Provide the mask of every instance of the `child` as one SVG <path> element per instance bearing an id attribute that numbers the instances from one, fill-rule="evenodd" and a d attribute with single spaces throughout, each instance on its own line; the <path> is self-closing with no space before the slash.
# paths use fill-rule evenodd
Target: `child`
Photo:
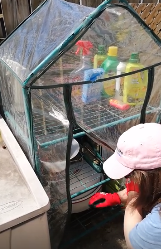
<path id="1" fill-rule="evenodd" d="M 110 158 L 106 160 L 103 167 L 106 174 L 113 179 L 120 179 L 126 176 L 126 189 L 117 193 L 112 194 L 98 193 L 91 197 L 89 205 L 98 208 L 115 205 L 123 203 L 126 206 L 124 220 L 124 233 L 126 242 L 129 249 L 161 249 L 161 125 L 154 123 L 148 123 L 144 124 L 140 124 L 129 129 L 121 135 L 118 141 L 116 151 Z"/>

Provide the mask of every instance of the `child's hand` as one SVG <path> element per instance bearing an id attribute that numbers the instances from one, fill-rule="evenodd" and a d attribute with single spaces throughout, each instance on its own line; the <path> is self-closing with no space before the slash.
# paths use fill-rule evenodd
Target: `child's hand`
<path id="1" fill-rule="evenodd" d="M 134 200 L 134 198 L 135 200 L 139 192 L 139 186 L 132 181 L 131 182 L 130 178 L 127 178 L 126 180 L 125 187 L 126 185 L 127 197 L 128 197 L 127 200 L 126 205 L 128 205 L 130 201 Z"/>
<path id="2" fill-rule="evenodd" d="M 123 190 L 118 192 L 119 193 L 110 194 L 112 193 L 106 193 L 102 192 L 94 194 L 90 199 L 89 204 L 90 207 L 99 208 L 101 208 L 109 206 L 120 205 L 122 202 L 122 204 L 126 204 L 128 199 L 128 203 L 133 197 L 135 197 L 138 192 L 139 194 L 139 189 L 138 185 L 134 183 L 134 182 L 129 179 L 131 178 L 127 178 L 125 183 L 126 189 Z"/>
<path id="3" fill-rule="evenodd" d="M 130 178 L 127 178 L 126 181 L 125 185 L 127 190 L 127 196 L 128 194 L 128 193 L 132 191 L 135 192 L 139 193 L 139 186 L 132 181 L 131 182 Z"/>
<path id="4" fill-rule="evenodd" d="M 128 203 L 133 197 L 135 197 L 138 192 L 139 194 L 139 189 L 138 185 L 134 183 L 134 182 L 129 179 L 131 178 L 127 178 L 125 183 L 126 189 L 123 190 L 113 194 L 109 193 L 104 193 L 102 192 L 94 194 L 90 199 L 89 204 L 90 207 L 99 208 L 101 208 L 109 206 L 120 205 L 122 202 L 122 204 L 126 204 L 128 199 Z"/>
<path id="5" fill-rule="evenodd" d="M 100 192 L 95 194 L 90 198 L 89 205 L 90 207 L 99 208 L 103 208 L 108 206 L 112 206 L 121 204 L 121 201 L 119 195 L 116 193 L 113 194 L 109 193 Z"/>

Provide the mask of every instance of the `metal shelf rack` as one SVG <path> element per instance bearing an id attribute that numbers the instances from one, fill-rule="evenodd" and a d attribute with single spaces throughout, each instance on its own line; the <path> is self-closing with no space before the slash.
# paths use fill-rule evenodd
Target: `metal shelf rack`
<path id="1" fill-rule="evenodd" d="M 114 126 L 119 124 L 124 123 L 130 120 L 140 118 L 141 106 L 132 107 L 126 111 L 122 111 L 110 106 L 108 103 L 108 99 L 103 99 L 95 103 L 89 104 L 85 104 L 81 103 L 81 105 L 72 99 L 73 109 L 77 124 L 81 127 L 83 131 L 79 132 L 75 132 L 74 137 L 75 138 L 82 136 L 86 134 L 85 132 L 89 133 L 95 131 Z M 53 118 L 48 114 L 54 106 L 54 110 L 59 110 L 66 119 L 66 114 L 65 107 L 61 98 L 58 98 L 57 92 L 52 91 L 52 93 L 48 89 L 43 89 L 43 93 L 41 90 L 33 94 L 37 101 L 43 105 L 44 112 L 40 111 L 35 108 L 33 114 L 34 123 L 35 135 L 41 147 L 45 147 L 49 145 L 55 144 L 68 138 L 62 135 L 68 131 L 64 131 L 64 126 L 59 123 L 55 122 Z M 148 105 L 146 113 L 155 113 L 160 112 L 160 108 L 156 108 Z M 44 127 L 41 125 L 44 124 Z"/>
<path id="2" fill-rule="evenodd" d="M 60 90 L 56 89 L 53 90 L 43 89 L 43 91 L 40 90 L 32 93 L 33 95 L 33 110 L 34 130 L 36 139 L 41 147 L 44 148 L 50 145 L 54 145 L 62 141 L 67 139 L 68 127 L 65 127 L 60 121 L 53 118 L 49 113 L 52 109 L 57 110 L 62 114 L 63 118 L 67 120 L 64 102 L 62 101 L 61 96 Z M 133 119 L 139 118 L 141 110 L 141 106 L 137 106 L 133 107 L 126 111 L 121 111 L 115 108 L 110 106 L 107 99 L 103 99 L 94 103 L 86 105 L 82 103 L 81 105 L 72 99 L 73 110 L 74 112 L 77 124 L 83 129 L 79 131 L 77 127 L 74 133 L 73 138 L 78 138 L 86 134 L 85 132 L 99 131 L 100 133 L 102 129 L 107 128 L 115 125 L 120 124 Z M 97 157 L 87 160 L 87 157 L 83 156 L 83 152 L 81 156 L 85 159 L 88 164 L 93 167 L 97 173 L 101 172 L 101 168 L 93 163 L 95 158 Z M 149 106 L 148 105 L 146 113 L 155 113 L 160 111 L 160 109 Z M 76 196 L 90 190 L 92 188 L 97 187 L 94 185 L 83 189 L 80 194 L 76 192 Z"/>
<path id="3" fill-rule="evenodd" d="M 64 104 L 63 95 L 59 89 L 44 89 L 37 91 L 32 91 L 33 117 L 34 130 L 36 139 L 39 145 L 42 149 L 60 143 L 60 142 L 68 139 L 68 126 L 63 125 L 60 121 L 48 114 L 52 111 L 52 109 L 57 111 L 61 114 L 63 118 L 67 120 L 66 113 L 66 109 Z M 74 99 L 72 99 L 72 104 L 73 110 L 78 127 L 75 128 L 73 137 L 79 139 L 87 134 L 85 133 L 96 132 L 103 133 L 106 128 L 121 124 L 133 119 L 138 119 L 140 116 L 142 106 L 135 106 L 126 111 L 122 111 L 110 106 L 107 99 L 103 99 L 89 105 L 81 103 L 81 105 Z M 102 172 L 101 164 L 94 164 L 95 161 L 104 162 L 100 154 L 93 149 L 91 153 L 84 150 L 80 152 L 80 158 L 70 165 L 70 185 L 71 199 L 77 198 L 81 195 L 87 195 L 94 192 L 97 187 L 106 184 L 108 181 L 108 188 L 111 182 L 109 178 L 99 179 Z M 70 233 L 66 235 L 63 247 L 69 246 L 75 241 L 103 225 L 117 216 L 124 212 L 120 207 L 116 207 L 103 210 L 89 210 L 79 214 L 72 214 L 70 225 Z M 52 198 L 51 201 L 51 206 L 52 210 L 56 210 L 59 205 L 67 202 L 66 195 L 62 192 L 66 190 L 65 185 L 57 183 L 59 191 L 60 191 L 62 198 L 52 204 Z M 149 105 L 146 110 L 146 114 L 160 113 L 160 108 L 156 108 Z M 86 175 L 87 171 L 93 177 L 91 181 L 88 180 Z M 123 188 L 118 182 L 117 188 L 119 189 Z M 50 219 L 52 224 L 52 213 Z M 93 219 L 95 220 L 95 224 L 92 223 Z M 52 196 L 53 200 L 55 200 L 55 196 Z M 65 174 L 62 178 L 65 178 Z"/>
<path id="4" fill-rule="evenodd" d="M 64 103 L 62 100 L 63 94 L 57 89 L 52 90 L 44 89 L 32 93 L 33 102 L 33 116 L 34 130 L 36 139 L 41 147 L 44 148 L 50 145 L 54 145 L 62 141 L 67 139 L 68 127 L 69 126 L 65 127 L 60 121 L 52 117 L 49 113 L 52 109 L 57 110 L 62 114 L 63 118 L 67 120 L 66 115 L 66 111 Z M 141 110 L 141 106 L 137 106 L 133 107 L 126 111 L 121 111 L 115 108 L 110 106 L 107 99 L 103 99 L 94 103 L 86 105 L 82 103 L 81 105 L 73 99 L 72 100 L 73 109 L 77 124 L 83 129 L 81 130 L 77 128 L 74 132 L 74 138 L 78 138 L 86 134 L 85 132 L 90 132 L 99 130 L 101 133 L 101 129 L 107 128 L 115 125 L 120 124 L 133 119 L 139 118 Z M 75 189 L 73 195 L 72 193 L 71 198 L 74 198 L 97 187 L 98 186 L 103 184 L 110 180 L 109 178 L 104 180 L 102 180 L 95 184 L 91 183 L 89 184 L 85 182 L 86 180 L 82 174 L 82 178 L 77 180 L 79 181 L 78 188 L 81 186 L 84 188 L 80 190 Z M 90 159 L 91 153 L 89 156 L 89 160 L 85 160 L 87 159 L 82 152 L 81 157 L 86 161 L 85 165 L 83 160 L 75 164 L 80 164 L 82 168 L 89 163 L 91 167 L 91 174 L 95 169 L 95 176 L 98 177 L 98 173 L 101 173 L 102 171 L 101 167 L 93 163 L 97 156 Z M 146 113 L 155 113 L 161 110 L 160 109 L 149 106 L 148 105 Z M 72 176 L 75 176 L 71 166 L 70 176 L 72 181 Z M 59 190 L 62 192 L 60 188 L 65 189 L 65 186 L 60 186 Z M 62 198 L 61 203 L 65 202 L 66 200 Z"/>

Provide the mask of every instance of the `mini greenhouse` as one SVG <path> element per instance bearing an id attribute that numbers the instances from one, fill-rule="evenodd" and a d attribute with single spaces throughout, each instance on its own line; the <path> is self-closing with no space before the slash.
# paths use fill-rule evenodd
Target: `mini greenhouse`
<path id="1" fill-rule="evenodd" d="M 46 0 L 22 23 L 12 33 L 0 46 L 0 89 L 2 97 L 3 108 L 6 120 L 9 126 L 32 165 L 50 199 L 51 207 L 49 218 L 49 225 L 53 242 L 53 248 L 58 248 L 62 240 L 65 229 L 71 213 L 83 211 L 79 205 L 74 209 L 74 204 L 78 204 L 80 196 L 89 197 L 96 191 L 100 191 L 101 186 L 110 180 L 103 174 L 102 163 L 115 150 L 117 139 L 128 128 L 139 123 L 150 122 L 160 122 L 161 102 L 161 89 L 160 85 L 161 73 L 161 41 L 140 18 L 127 2 L 123 1 L 119 4 L 111 4 L 110 1 L 105 1 L 96 9 L 66 2 L 62 0 Z M 117 65 L 110 67 L 106 70 L 103 63 L 107 58 L 107 52 L 111 46 L 117 58 Z M 135 60 L 135 64 L 140 65 L 129 70 L 125 70 L 121 75 L 116 72 L 119 62 L 125 61 L 128 66 L 130 57 Z M 117 94 L 116 80 L 121 78 L 122 93 Z M 105 86 L 111 90 L 105 94 Z M 133 88 L 131 88 L 130 78 L 133 80 Z M 133 58 L 138 56 L 138 61 Z M 101 64 L 98 58 L 102 58 Z M 72 150 L 76 148 L 77 153 Z"/>

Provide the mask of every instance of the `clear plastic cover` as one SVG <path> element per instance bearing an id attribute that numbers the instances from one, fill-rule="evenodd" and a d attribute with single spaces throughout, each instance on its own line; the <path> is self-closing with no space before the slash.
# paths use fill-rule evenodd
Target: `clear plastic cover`
<path id="1" fill-rule="evenodd" d="M 40 79 L 41 85 L 48 86 L 57 85 L 66 83 L 71 84 L 76 83 L 72 87 L 72 104 L 76 121 L 78 125 L 100 144 L 108 145 L 115 149 L 118 138 L 122 133 L 130 127 L 139 123 L 142 108 L 146 94 L 148 82 L 148 69 L 137 74 L 127 76 L 109 80 L 108 77 L 112 77 L 138 70 L 154 65 L 161 62 L 161 48 L 154 39 L 150 36 L 142 25 L 133 16 L 127 9 L 119 6 L 111 7 L 109 6 L 95 21 L 79 41 L 58 60 L 43 75 Z M 149 103 L 146 109 L 147 116 L 146 118 L 147 122 L 156 121 L 156 117 L 160 111 L 160 89 L 159 82 L 160 72 L 159 67 L 156 67 L 153 88 Z M 108 80 L 96 83 L 94 81 L 105 78 Z M 87 81 L 92 83 L 82 85 L 83 81 Z M 58 97 L 57 101 L 61 104 L 62 98 Z M 104 63 L 109 54 L 110 60 Z M 135 83 L 133 88 L 130 85 L 132 81 Z M 104 74 L 99 74 L 102 67 Z M 117 51 L 116 58 L 112 57 Z M 110 53 L 110 46 L 112 50 Z M 54 94 L 57 94 L 57 90 Z"/>
<path id="2" fill-rule="evenodd" d="M 23 81 L 25 80 L 35 67 L 37 67 L 52 51 L 66 39 L 71 35 L 76 28 L 83 20 L 87 15 L 91 13 L 93 9 L 64 1 L 60 0 L 47 0 L 39 11 L 35 11 L 11 36 L 1 47 L 0 52 L 0 58 L 16 73 L 16 67 L 19 67 L 17 74 L 19 78 Z M 16 66 L 13 62 L 19 63 Z M 24 68 L 24 70 L 21 69 Z"/>
<path id="3" fill-rule="evenodd" d="M 55 238 L 55 246 L 59 241 L 62 235 L 68 211 L 68 206 L 66 188 L 66 175 L 65 171 L 66 167 L 66 153 L 67 147 L 69 126 L 69 122 L 57 104 L 57 100 L 52 97 L 52 93 L 53 89 L 47 90 L 43 89 L 41 90 L 32 90 L 32 108 L 33 120 L 34 132 L 37 143 L 37 151 L 40 163 L 39 168 L 39 174 L 41 182 L 50 200 L 51 206 L 51 210 L 49 213 L 49 226 L 52 231 L 51 236 Z M 57 89 L 60 91 L 63 89 Z M 63 101 L 61 107 L 61 109 L 63 105 Z"/>
<path id="4" fill-rule="evenodd" d="M 117 58 L 119 62 L 123 61 L 127 63 L 132 53 L 139 53 L 140 62 L 144 68 L 161 62 L 161 50 L 160 46 L 156 43 L 139 22 L 133 17 L 131 13 L 127 10 L 122 7 L 109 7 L 98 17 L 87 31 L 82 37 L 80 42 L 75 44 L 71 49 L 67 52 L 55 63 L 49 68 L 45 74 L 41 77 L 42 85 L 57 85 L 65 83 L 69 83 L 78 82 L 84 81 L 84 71 L 80 72 L 80 76 L 76 75 L 76 71 L 83 66 L 87 68 L 84 69 L 95 68 L 95 59 L 97 62 L 95 55 L 97 55 L 99 46 L 104 46 L 103 55 L 107 59 L 107 54 L 110 46 L 117 46 Z M 113 76 L 112 71 L 109 76 L 106 73 L 106 77 Z M 85 55 L 83 55 L 83 50 L 87 51 Z M 99 68 L 101 66 L 100 61 L 98 64 Z"/>
<path id="5" fill-rule="evenodd" d="M 1 62 L 0 65 L 0 90 L 2 99 L 3 109 L 6 119 L 7 122 L 10 128 L 18 141 L 25 152 L 31 164 L 34 165 L 32 152 L 31 143 L 29 136 L 27 125 L 27 119 L 25 111 L 24 98 L 21 83 L 18 79 L 13 73 L 6 65 Z"/>

